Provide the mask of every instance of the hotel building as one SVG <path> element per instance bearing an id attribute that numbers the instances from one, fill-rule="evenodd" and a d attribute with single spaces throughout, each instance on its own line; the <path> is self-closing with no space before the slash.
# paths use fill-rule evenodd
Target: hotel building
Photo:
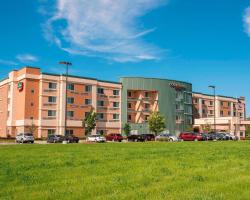
<path id="1" fill-rule="evenodd" d="M 132 133 L 137 134 L 145 133 L 149 133 L 147 120 L 151 113 L 155 111 L 159 111 L 165 117 L 166 121 L 166 132 L 174 133 L 177 134 L 186 129 L 187 127 L 192 126 L 192 85 L 189 83 L 178 81 L 172 80 L 151 78 L 131 77 L 124 77 L 120 79 L 123 87 L 122 92 L 122 121 L 123 125 L 128 122 L 131 125 Z"/>
<path id="2" fill-rule="evenodd" d="M 250 123 L 246 119 L 246 103 L 244 97 L 236 98 L 224 96 L 216 96 L 214 105 L 214 96 L 206 94 L 198 93 L 193 93 L 193 106 L 194 126 L 203 132 L 207 124 L 214 131 L 214 114 L 216 119 L 216 132 L 229 132 L 234 134 L 240 137 L 245 137 L 246 125 Z M 215 114 L 214 112 L 215 109 Z"/>
<path id="3" fill-rule="evenodd" d="M 63 75 L 41 73 L 40 68 L 26 67 L 22 69 L 10 72 L 8 78 L 0 82 L 0 137 L 13 137 L 18 133 L 29 132 L 30 127 L 35 127 L 34 135 L 38 138 L 47 137 L 47 135 L 55 133 L 64 135 L 65 131 L 65 116 L 66 94 L 66 77 Z M 97 124 L 95 133 L 121 133 L 121 91 L 122 87 L 121 83 L 105 81 L 89 78 L 74 76 L 68 76 L 67 95 L 67 132 L 80 137 L 84 136 L 85 131 L 82 125 L 82 121 L 92 108 L 97 112 Z"/>

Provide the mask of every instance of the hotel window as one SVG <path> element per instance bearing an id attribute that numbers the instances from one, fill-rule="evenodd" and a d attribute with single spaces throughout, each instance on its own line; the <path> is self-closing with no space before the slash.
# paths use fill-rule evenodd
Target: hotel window
<path id="1" fill-rule="evenodd" d="M 55 130 L 53 129 L 48 129 L 48 137 L 50 135 L 54 135 L 55 134 Z"/>
<path id="2" fill-rule="evenodd" d="M 104 114 L 102 113 L 97 113 L 97 120 L 103 120 L 104 118 Z"/>
<path id="3" fill-rule="evenodd" d="M 220 111 L 220 116 L 223 116 L 224 112 L 222 111 Z"/>
<path id="4" fill-rule="evenodd" d="M 114 96 L 118 96 L 119 94 L 119 90 L 113 90 L 113 94 Z"/>
<path id="5" fill-rule="evenodd" d="M 145 116 L 144 120 L 147 121 L 148 121 L 149 115 L 145 115 Z"/>
<path id="6" fill-rule="evenodd" d="M 205 100 L 202 100 L 202 105 L 205 105 Z"/>
<path id="7" fill-rule="evenodd" d="M 231 105 L 230 101 L 229 103 L 228 101 L 228 107 L 232 106 Z"/>
<path id="8" fill-rule="evenodd" d="M 35 92 L 34 89 L 31 89 L 31 93 L 33 94 Z"/>
<path id="9" fill-rule="evenodd" d="M 113 120 L 119 120 L 119 114 L 113 114 Z"/>
<path id="10" fill-rule="evenodd" d="M 198 99 L 196 98 L 194 98 L 194 103 L 197 104 L 198 103 Z"/>
<path id="11" fill-rule="evenodd" d="M 67 98 L 67 103 L 72 104 L 74 104 L 74 98 L 70 97 Z"/>
<path id="12" fill-rule="evenodd" d="M 104 94 L 104 89 L 102 88 L 98 88 L 97 91 L 98 94 Z"/>
<path id="13" fill-rule="evenodd" d="M 150 106 L 150 104 L 146 103 L 144 107 L 145 107 L 145 110 L 149 110 Z"/>
<path id="14" fill-rule="evenodd" d="M 235 118 L 236 116 L 236 112 L 235 111 L 233 115 L 234 115 Z"/>
<path id="15" fill-rule="evenodd" d="M 214 102 L 212 101 L 210 101 L 210 106 L 213 106 Z"/>
<path id="16" fill-rule="evenodd" d="M 131 121 L 132 117 L 131 115 L 128 115 L 128 121 Z"/>
<path id="17" fill-rule="evenodd" d="M 51 103 L 56 103 L 56 97 L 52 96 L 49 96 L 48 98 L 48 102 Z"/>
<path id="18" fill-rule="evenodd" d="M 220 104 L 222 107 L 224 105 L 223 101 L 221 101 Z"/>
<path id="19" fill-rule="evenodd" d="M 130 97 L 132 96 L 132 92 L 130 91 L 127 93 L 129 98 Z"/>
<path id="20" fill-rule="evenodd" d="M 92 100 L 90 99 L 85 99 L 85 105 L 91 105 L 92 104 Z"/>
<path id="21" fill-rule="evenodd" d="M 91 92 L 92 90 L 92 85 L 86 85 L 85 88 L 85 92 Z"/>
<path id="22" fill-rule="evenodd" d="M 56 89 L 57 88 L 57 84 L 55 83 L 49 82 L 49 89 Z"/>
<path id="23" fill-rule="evenodd" d="M 74 111 L 67 111 L 67 117 L 74 117 Z"/>
<path id="24" fill-rule="evenodd" d="M 144 94 L 147 99 L 149 96 L 149 92 L 145 92 L 145 94 Z"/>
<path id="25" fill-rule="evenodd" d="M 132 108 L 132 104 L 130 103 L 127 104 L 128 108 Z"/>
<path id="26" fill-rule="evenodd" d="M 74 90 L 74 84 L 72 83 L 68 83 L 67 86 L 67 90 L 75 91 Z"/>
<path id="27" fill-rule="evenodd" d="M 104 101 L 97 101 L 97 106 L 102 107 L 104 106 Z"/>
<path id="28" fill-rule="evenodd" d="M 55 117 L 56 115 L 56 111 L 54 110 L 48 110 L 48 116 L 51 117 Z"/>
<path id="29" fill-rule="evenodd" d="M 202 113 L 205 114 L 206 113 L 205 109 L 202 109 Z"/>
<path id="30" fill-rule="evenodd" d="M 113 102 L 113 107 L 115 108 L 119 108 L 119 102 Z"/>
<path id="31" fill-rule="evenodd" d="M 66 135 L 73 135 L 74 133 L 74 131 L 72 130 L 66 130 Z"/>
<path id="32" fill-rule="evenodd" d="M 214 111 L 213 113 L 213 110 L 211 110 L 209 111 L 210 115 L 213 115 Z"/>
<path id="33" fill-rule="evenodd" d="M 231 116 L 231 111 L 228 111 L 228 116 Z"/>
<path id="34" fill-rule="evenodd" d="M 243 137 L 244 136 L 244 132 L 240 132 L 240 137 Z"/>

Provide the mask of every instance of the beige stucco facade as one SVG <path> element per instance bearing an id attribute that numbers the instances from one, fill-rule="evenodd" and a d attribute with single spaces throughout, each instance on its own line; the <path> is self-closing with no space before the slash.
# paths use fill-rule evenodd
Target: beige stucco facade
<path id="1" fill-rule="evenodd" d="M 36 126 L 34 134 L 37 138 L 47 137 L 48 133 L 55 133 L 63 135 L 65 132 L 65 116 L 66 94 L 66 77 L 61 75 L 41 73 L 39 68 L 26 67 L 20 70 L 10 72 L 8 78 L 0 82 L 0 137 L 14 137 L 17 133 L 30 132 L 30 126 Z M 98 118 L 95 132 L 112 133 L 121 133 L 121 89 L 122 87 L 120 83 L 111 82 L 75 76 L 68 76 L 68 84 L 72 88 L 67 90 L 68 101 L 67 112 L 68 110 L 67 123 L 67 130 L 79 137 L 83 137 L 85 132 L 82 126 L 82 121 L 90 110 L 93 109 L 98 113 Z M 18 84 L 24 88 L 18 87 Z"/>
<path id="2" fill-rule="evenodd" d="M 223 132 L 229 132 L 240 137 L 245 137 L 246 126 L 249 122 L 246 119 L 246 103 L 244 97 L 237 98 L 222 96 L 216 96 L 214 105 L 214 96 L 200 93 L 193 93 L 193 109 L 194 123 L 194 127 L 199 128 L 200 131 L 204 131 L 204 127 L 209 125 L 213 131 L 214 127 L 214 110 L 215 108 L 216 131 Z"/>

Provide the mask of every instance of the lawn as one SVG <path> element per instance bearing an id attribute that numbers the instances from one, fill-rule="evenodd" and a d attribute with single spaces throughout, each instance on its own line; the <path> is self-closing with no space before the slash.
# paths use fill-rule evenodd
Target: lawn
<path id="1" fill-rule="evenodd" d="M 24 145 L 0 146 L 0 199 L 21 199 L 25 200 L 34 199 L 39 199 L 43 200 L 50 199 L 63 199 L 67 200 L 88 199 L 92 200 L 105 199 L 110 200 L 114 199 L 121 200 L 125 199 L 130 200 L 143 199 L 175 199 L 179 200 L 190 199 L 203 200 L 230 199 L 250 199 L 250 142 L 244 141 L 238 142 L 196 142 L 162 143 L 155 142 L 149 143 L 118 143 L 96 144 L 72 144 L 64 145 L 60 144 L 44 145 Z"/>

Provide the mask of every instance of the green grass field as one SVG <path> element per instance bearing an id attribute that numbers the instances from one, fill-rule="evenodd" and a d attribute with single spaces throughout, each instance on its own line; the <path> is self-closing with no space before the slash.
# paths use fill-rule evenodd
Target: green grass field
<path id="1" fill-rule="evenodd" d="M 27 200 L 32 199 L 51 200 L 60 199 L 71 200 L 82 199 L 106 199 L 110 200 L 115 199 L 119 200 L 126 199 L 130 200 L 143 199 L 175 199 L 179 200 L 190 199 L 200 200 L 233 199 L 250 199 L 250 142 L 244 141 L 238 142 L 191 142 L 169 143 L 118 143 L 96 144 L 74 144 L 64 145 L 60 144 L 44 145 L 22 145 L 0 146 L 0 199 L 20 199 Z"/>

